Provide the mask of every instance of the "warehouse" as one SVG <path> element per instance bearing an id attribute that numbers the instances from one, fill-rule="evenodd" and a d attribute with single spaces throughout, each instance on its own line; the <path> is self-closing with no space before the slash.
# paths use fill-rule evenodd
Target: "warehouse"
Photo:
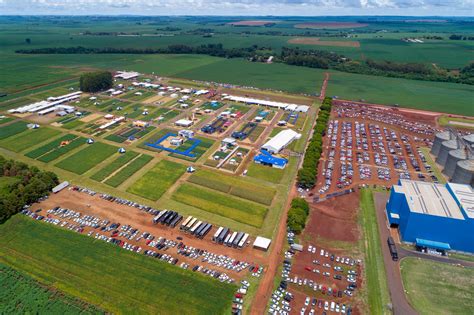
<path id="1" fill-rule="evenodd" d="M 442 250 L 453 250 L 474 253 L 474 205 L 474 190 L 468 185 L 449 183 L 445 185 L 418 181 L 400 180 L 398 185 L 392 186 L 390 198 L 386 207 L 388 221 L 391 226 L 398 227 L 401 238 L 404 242 L 413 243 L 420 247 Z"/>
<path id="2" fill-rule="evenodd" d="M 286 129 L 281 131 L 275 136 L 262 146 L 262 149 L 265 150 L 270 153 L 274 154 L 279 152 L 286 147 L 293 141 L 299 139 L 302 135 L 290 129 Z"/>
<path id="3" fill-rule="evenodd" d="M 228 95 L 223 97 L 223 99 L 238 102 L 245 103 L 251 105 L 251 104 L 271 107 L 281 109 L 293 111 L 307 112 L 310 107 L 303 105 L 295 104 L 280 102 L 252 98 L 246 97 Z"/>
<path id="4" fill-rule="evenodd" d="M 253 244 L 253 246 L 254 248 L 266 251 L 269 249 L 271 242 L 271 240 L 270 239 L 259 236 L 258 235 Z"/>
<path id="5" fill-rule="evenodd" d="M 181 119 L 175 122 L 176 127 L 177 126 L 184 127 L 189 127 L 193 125 L 193 121 L 191 120 L 185 119 Z"/>

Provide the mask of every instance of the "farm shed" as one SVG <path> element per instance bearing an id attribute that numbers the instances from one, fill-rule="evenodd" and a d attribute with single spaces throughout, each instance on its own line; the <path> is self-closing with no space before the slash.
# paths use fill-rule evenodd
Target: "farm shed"
<path id="1" fill-rule="evenodd" d="M 137 72 L 136 72 L 118 71 L 117 72 L 114 76 L 114 78 L 117 78 L 127 80 L 135 78 L 139 76 L 141 74 Z"/>
<path id="2" fill-rule="evenodd" d="M 257 99 L 253 98 L 236 96 L 228 95 L 229 96 L 224 96 L 223 99 L 229 100 L 237 102 L 242 102 L 242 103 L 259 105 L 271 107 L 288 110 L 295 110 L 302 105 L 296 104 L 286 103 L 267 100 Z"/>
<path id="3" fill-rule="evenodd" d="M 300 138 L 301 136 L 302 135 L 290 129 L 286 129 L 281 131 L 275 136 L 262 146 L 262 149 L 265 150 L 270 153 L 274 154 L 279 152 L 287 146 L 293 141 Z"/>
<path id="4" fill-rule="evenodd" d="M 237 143 L 236 139 L 229 137 L 225 138 L 221 141 L 222 145 L 231 146 L 235 146 Z"/>
<path id="5" fill-rule="evenodd" d="M 271 243 L 271 241 L 270 239 L 259 236 L 257 236 L 253 244 L 253 247 L 257 249 L 260 249 L 266 251 L 268 250 Z"/>
<path id="6" fill-rule="evenodd" d="M 175 122 L 176 127 L 177 126 L 184 127 L 189 127 L 193 125 L 193 121 L 191 120 L 185 119 L 181 119 Z"/>
<path id="7" fill-rule="evenodd" d="M 53 188 L 52 191 L 53 193 L 57 193 L 59 192 L 65 188 L 69 186 L 69 182 L 67 181 L 65 181 L 61 183 Z"/>
<path id="8" fill-rule="evenodd" d="M 390 198 L 386 206 L 387 217 L 390 224 L 399 228 L 399 232 L 403 241 L 416 244 L 418 238 L 424 245 L 432 242 L 443 243 L 445 248 L 449 247 L 454 250 L 474 253 L 474 209 L 474 190 L 468 185 L 449 183 L 445 185 L 418 181 L 400 180 L 398 184 L 392 187 Z"/>
<path id="9" fill-rule="evenodd" d="M 267 154 L 262 153 L 254 157 L 254 162 L 258 164 L 267 165 L 268 165 L 272 167 L 282 169 L 286 166 L 288 162 L 286 159 L 282 158 L 275 157 L 267 153 Z"/>

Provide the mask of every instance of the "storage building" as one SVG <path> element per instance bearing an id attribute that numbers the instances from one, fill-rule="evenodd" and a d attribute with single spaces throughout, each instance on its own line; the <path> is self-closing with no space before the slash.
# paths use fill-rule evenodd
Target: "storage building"
<path id="1" fill-rule="evenodd" d="M 275 136 L 262 146 L 262 149 L 265 150 L 270 153 L 274 154 L 279 152 L 286 147 L 293 141 L 300 138 L 301 136 L 302 135 L 290 129 L 286 129 L 281 131 Z"/>
<path id="2" fill-rule="evenodd" d="M 253 244 L 253 247 L 259 249 L 266 251 L 269 249 L 271 242 L 271 240 L 270 239 L 259 236 L 258 235 Z"/>

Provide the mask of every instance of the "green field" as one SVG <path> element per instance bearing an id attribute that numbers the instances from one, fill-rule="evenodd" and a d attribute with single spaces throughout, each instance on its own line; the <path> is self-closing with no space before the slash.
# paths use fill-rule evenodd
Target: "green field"
<path id="1" fill-rule="evenodd" d="M 129 187 L 127 190 L 129 192 L 151 200 L 158 200 L 185 172 L 186 167 L 183 165 L 165 160 L 161 160 L 149 171 Z"/>
<path id="2" fill-rule="evenodd" d="M 10 124 L 1 126 L 0 129 L 0 140 L 4 139 L 9 137 L 20 133 L 26 130 L 27 130 L 27 123 L 26 123 L 22 121 L 17 121 Z"/>
<path id="3" fill-rule="evenodd" d="M 410 304 L 421 314 L 471 314 L 474 307 L 474 269 L 468 268 L 422 259 L 407 257 L 401 261 L 401 271 L 403 282 Z"/>
<path id="4" fill-rule="evenodd" d="M 137 156 L 139 154 L 133 151 L 127 151 L 127 152 L 123 154 L 118 157 L 113 161 L 107 165 L 91 176 L 91 179 L 98 181 L 102 181 L 112 174 L 114 172 L 126 164 Z"/>
<path id="5" fill-rule="evenodd" d="M 56 159 L 77 148 L 82 146 L 86 144 L 86 139 L 82 137 L 76 137 L 75 139 L 68 144 L 64 146 L 56 148 L 38 158 L 38 160 L 44 162 L 44 163 L 48 163 Z"/>
<path id="6" fill-rule="evenodd" d="M 34 279 L 11 268 L 0 263 L 0 313 L 5 314 L 21 313 L 24 314 L 103 314 L 104 312 L 97 308 L 56 290 L 51 289 L 34 280 Z"/>
<path id="7" fill-rule="evenodd" d="M 66 141 L 70 141 L 76 138 L 76 136 L 71 134 L 68 134 L 61 137 L 46 144 L 26 153 L 25 156 L 29 157 L 30 158 L 35 159 L 55 149 L 60 147 L 61 142 Z"/>
<path id="8" fill-rule="evenodd" d="M 362 189 L 360 192 L 360 224 L 363 228 L 366 278 L 367 284 L 368 306 L 372 314 L 391 314 L 387 306 L 390 302 L 389 290 L 388 289 L 384 262 L 383 260 L 381 243 L 379 235 L 375 206 L 372 191 L 368 189 Z"/>
<path id="9" fill-rule="evenodd" d="M 32 129 L 16 135 L 15 137 L 10 137 L 1 141 L 0 142 L 0 146 L 14 152 L 20 152 L 60 134 L 60 131 L 43 127 L 38 129 Z"/>
<path id="10" fill-rule="evenodd" d="M 283 177 L 285 170 L 283 169 L 279 169 L 255 163 L 254 164 L 253 162 L 249 164 L 247 175 L 248 176 L 274 183 L 279 183 Z"/>
<path id="11" fill-rule="evenodd" d="M 111 177 L 104 182 L 113 187 L 117 187 L 131 176 L 150 162 L 153 158 L 148 155 L 144 154 L 131 162 Z"/>
<path id="12" fill-rule="evenodd" d="M 275 195 L 276 191 L 272 188 L 261 185 L 254 184 L 248 181 L 237 178 L 237 177 L 225 175 L 221 173 L 204 170 L 200 170 L 189 177 L 188 181 L 202 186 L 239 197 L 266 205 L 271 205 L 273 199 Z"/>
<path id="13" fill-rule="evenodd" d="M 230 312 L 231 299 L 236 286 L 221 283 L 214 279 L 141 255 L 124 250 L 116 246 L 41 222 L 35 221 L 17 214 L 0 227 L 0 262 L 26 273 L 41 282 L 94 305 L 98 305 L 107 312 L 126 314 L 159 314 L 165 310 L 169 314 L 222 314 Z"/>
<path id="14" fill-rule="evenodd" d="M 172 197 L 176 201 L 198 208 L 202 210 L 220 215 L 242 223 L 257 227 L 261 227 L 265 218 L 268 209 L 261 205 L 240 199 L 224 194 L 189 184 L 182 184 L 175 192 Z"/>
<path id="15" fill-rule="evenodd" d="M 98 142 L 88 145 L 86 148 L 79 151 L 56 164 L 56 166 L 65 170 L 78 174 L 82 174 L 101 162 L 110 156 L 117 152 L 117 148 L 113 146 L 103 143 Z"/>

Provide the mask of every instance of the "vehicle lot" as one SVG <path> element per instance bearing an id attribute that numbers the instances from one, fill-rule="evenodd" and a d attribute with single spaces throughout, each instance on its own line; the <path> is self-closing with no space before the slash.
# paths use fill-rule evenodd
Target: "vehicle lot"
<path id="1" fill-rule="evenodd" d="M 125 249 L 164 260 L 177 265 L 185 269 L 193 269 L 209 273 L 223 275 L 221 279 L 236 281 L 248 276 L 258 276 L 264 271 L 265 257 L 263 253 L 247 245 L 241 249 L 215 244 L 210 240 L 219 227 L 213 227 L 204 239 L 198 238 L 179 229 L 160 224 L 154 225 L 152 221 L 154 215 L 138 208 L 102 198 L 99 194 L 76 191 L 72 190 L 64 190 L 37 204 L 32 205 L 29 209 L 34 212 L 38 209 L 43 210 L 34 214 L 44 216 L 43 220 L 105 241 L 114 243 Z"/>
<path id="2" fill-rule="evenodd" d="M 331 119 L 328 126 L 327 134 L 324 138 L 322 159 L 319 166 L 318 179 L 315 192 L 321 195 L 333 193 L 366 185 L 378 185 L 388 187 L 397 182 L 399 178 L 436 181 L 438 180 L 431 172 L 418 148 L 430 144 L 434 133 L 436 129 L 424 122 L 417 123 L 406 118 L 400 114 L 377 108 L 352 106 L 348 103 L 344 106 L 334 106 Z"/>

